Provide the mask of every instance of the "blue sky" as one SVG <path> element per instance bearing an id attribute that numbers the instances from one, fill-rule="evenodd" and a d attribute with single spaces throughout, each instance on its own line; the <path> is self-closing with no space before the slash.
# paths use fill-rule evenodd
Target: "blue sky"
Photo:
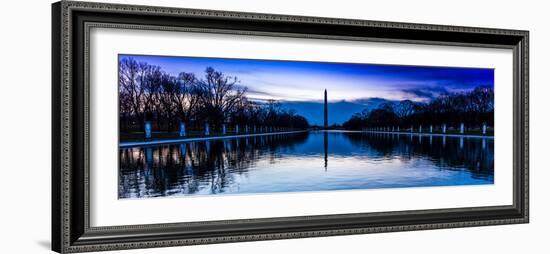
<path id="1" fill-rule="evenodd" d="M 270 99 L 292 101 L 323 101 L 323 89 L 328 89 L 329 101 L 357 101 L 370 98 L 381 98 L 389 100 L 402 100 L 407 99 L 426 102 L 442 94 L 455 92 L 468 91 L 478 86 L 494 86 L 494 69 L 438 67 L 389 65 L 286 61 L 234 59 L 154 56 L 119 55 L 119 59 L 126 57 L 132 57 L 138 61 L 160 66 L 164 71 L 175 76 L 181 72 L 191 72 L 200 78 L 204 76 L 204 70 L 209 66 L 227 75 L 237 77 L 240 85 L 248 87 L 248 98 L 259 100 Z"/>

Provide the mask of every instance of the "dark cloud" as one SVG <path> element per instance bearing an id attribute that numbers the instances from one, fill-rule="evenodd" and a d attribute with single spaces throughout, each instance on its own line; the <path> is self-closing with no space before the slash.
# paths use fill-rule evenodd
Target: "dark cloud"
<path id="1" fill-rule="evenodd" d="M 259 90 L 252 87 L 247 87 L 247 90 L 248 92 L 260 95 L 265 95 L 272 96 L 273 94 L 271 93 Z"/>
<path id="2" fill-rule="evenodd" d="M 351 100 L 350 102 L 361 104 L 366 104 L 364 105 L 370 104 L 383 103 L 387 102 L 391 102 L 392 101 L 387 99 L 376 97 L 371 97 L 367 98 L 362 98 Z"/>
<path id="3" fill-rule="evenodd" d="M 411 96 L 416 99 L 425 100 L 432 100 L 440 96 L 447 95 L 450 93 L 448 89 L 444 87 L 439 86 L 437 87 L 426 87 L 412 88 L 402 89 L 401 92 L 407 95 Z"/>

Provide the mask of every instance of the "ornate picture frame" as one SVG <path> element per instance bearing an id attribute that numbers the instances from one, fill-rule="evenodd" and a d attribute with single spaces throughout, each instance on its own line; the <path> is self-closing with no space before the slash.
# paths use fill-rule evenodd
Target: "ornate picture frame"
<path id="1" fill-rule="evenodd" d="M 190 245 L 245 241 L 252 241 L 417 230 L 524 223 L 529 221 L 529 54 L 529 31 L 512 30 L 342 19 L 203 10 L 82 2 L 63 1 L 52 4 L 52 250 L 64 253 Z M 90 49 L 89 33 L 91 28 L 108 28 L 161 31 L 231 34 L 293 38 L 304 38 L 464 47 L 510 49 L 513 55 L 513 113 L 513 157 L 513 205 L 450 208 L 284 217 L 149 224 L 104 226 L 96 227 L 90 225 L 90 146 L 89 139 L 90 117 L 89 82 L 90 72 L 89 59 Z"/>

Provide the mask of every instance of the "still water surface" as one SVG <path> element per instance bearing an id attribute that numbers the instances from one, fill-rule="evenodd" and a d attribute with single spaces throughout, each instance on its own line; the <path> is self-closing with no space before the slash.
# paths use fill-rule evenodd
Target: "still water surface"
<path id="1" fill-rule="evenodd" d="M 332 131 L 326 132 L 315 131 L 301 133 L 205 141 L 168 145 L 125 148 L 119 149 L 120 162 L 119 179 L 119 198 L 135 198 L 186 195 L 292 192 L 404 187 L 439 186 L 489 184 L 494 183 L 494 143 L 492 138 L 461 137 L 397 134 L 365 133 Z"/>

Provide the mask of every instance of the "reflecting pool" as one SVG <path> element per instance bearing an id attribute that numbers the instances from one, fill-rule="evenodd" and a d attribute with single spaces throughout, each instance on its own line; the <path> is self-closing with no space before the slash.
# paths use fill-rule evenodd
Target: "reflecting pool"
<path id="1" fill-rule="evenodd" d="M 312 131 L 297 133 L 190 142 L 168 145 L 119 148 L 120 167 L 119 172 L 119 198 L 135 198 L 171 196 L 317 191 L 404 187 L 441 186 L 489 184 L 494 183 L 494 142 L 492 138 L 405 134 L 352 132 L 340 131 Z"/>

